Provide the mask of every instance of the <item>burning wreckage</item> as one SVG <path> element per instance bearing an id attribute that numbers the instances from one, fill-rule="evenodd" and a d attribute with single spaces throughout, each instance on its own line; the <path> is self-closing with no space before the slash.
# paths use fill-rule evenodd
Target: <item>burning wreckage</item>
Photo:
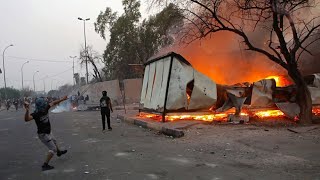
<path id="1" fill-rule="evenodd" d="M 163 121 L 185 120 L 222 121 L 247 122 L 249 117 L 258 118 L 289 118 L 295 121 L 300 111 L 299 106 L 295 103 L 296 99 L 296 91 L 297 87 L 294 85 L 288 85 L 288 80 L 284 77 L 278 76 L 274 76 L 252 83 L 240 83 L 232 86 L 217 84 L 208 77 L 194 69 L 188 61 L 180 55 L 173 52 L 169 54 L 150 60 L 145 64 L 145 68 L 140 103 L 140 116 Z M 312 98 L 313 110 L 313 114 L 320 117 L 320 73 L 304 77 L 306 78 Z M 277 87 L 280 85 L 287 85 L 283 87 Z"/>

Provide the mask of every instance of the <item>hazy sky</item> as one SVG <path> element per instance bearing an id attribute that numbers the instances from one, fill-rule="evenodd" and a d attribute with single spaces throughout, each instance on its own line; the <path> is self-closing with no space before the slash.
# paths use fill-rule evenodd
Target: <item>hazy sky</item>
<path id="1" fill-rule="evenodd" d="M 112 8 L 115 11 L 122 12 L 122 7 L 121 0 L 25 0 L 1 0 L 0 15 L 1 19 L 0 34 L 1 69 L 3 70 L 2 53 L 6 46 L 13 44 L 14 46 L 7 49 L 5 53 L 5 63 L 7 87 L 21 88 L 21 67 L 23 63 L 29 60 L 30 62 L 24 66 L 23 70 L 24 74 L 24 85 L 33 88 L 33 76 L 34 72 L 39 71 L 39 73 L 35 74 L 36 86 L 37 91 L 44 89 L 44 83 L 47 91 L 60 85 L 73 82 L 72 75 L 72 59 L 68 56 L 79 56 L 79 50 L 84 43 L 83 26 L 83 22 L 78 20 L 77 17 L 90 18 L 92 19 L 86 23 L 87 39 L 87 44 L 92 45 L 95 50 L 102 54 L 108 41 L 103 40 L 94 30 L 94 23 L 100 11 L 104 11 L 107 6 Z M 79 72 L 81 76 L 85 76 L 85 65 L 81 68 L 79 64 L 75 62 L 75 72 Z M 3 72 L 0 76 L 0 87 L 4 87 Z M 142 11 L 145 12 L 146 7 L 141 7 Z M 49 61 L 63 61 L 61 62 L 47 62 Z M 90 67 L 90 73 L 92 68 Z"/>

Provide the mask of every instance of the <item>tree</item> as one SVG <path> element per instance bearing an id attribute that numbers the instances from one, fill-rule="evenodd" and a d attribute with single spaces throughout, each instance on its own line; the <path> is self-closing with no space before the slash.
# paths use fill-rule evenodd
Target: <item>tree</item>
<path id="1" fill-rule="evenodd" d="M 32 96 L 33 92 L 34 94 L 33 90 L 32 90 L 29 88 L 25 88 L 21 90 L 21 96 L 24 97 L 28 97 Z"/>
<path id="2" fill-rule="evenodd" d="M 170 4 L 166 6 L 163 10 L 147 19 L 143 20 L 142 24 L 138 27 L 139 39 L 139 44 L 140 50 L 138 54 L 139 55 L 140 63 L 143 63 L 164 47 L 171 45 L 174 41 L 173 34 L 177 33 L 178 28 L 175 27 L 183 25 L 183 15 L 180 9 L 174 4 L 170 3 Z"/>
<path id="3" fill-rule="evenodd" d="M 255 52 L 261 54 L 279 65 L 286 70 L 298 88 L 297 97 L 297 103 L 300 107 L 300 113 L 299 118 L 301 123 L 310 123 L 312 118 L 312 105 L 311 96 L 309 91 L 298 66 L 302 54 L 307 53 L 311 54 L 308 48 L 320 38 L 316 38 L 310 41 L 310 39 L 316 36 L 319 32 L 320 24 L 316 23 L 319 17 L 309 12 L 309 17 L 302 15 L 315 9 L 314 1 L 308 0 L 209 0 L 190 0 L 183 4 L 184 14 L 187 22 L 183 34 L 183 42 L 191 42 L 197 39 L 201 39 L 211 35 L 222 31 L 226 31 L 237 35 L 243 39 L 243 43 L 247 48 L 246 50 Z M 268 39 L 266 45 L 262 46 L 256 45 L 249 36 L 249 31 L 257 31 L 261 29 L 264 32 L 268 32 Z"/>
<path id="4" fill-rule="evenodd" d="M 105 32 L 108 28 L 110 32 L 110 39 L 103 56 L 105 64 L 104 72 L 105 72 L 106 79 L 113 79 L 118 78 L 120 79 L 141 77 L 141 72 L 129 64 L 142 64 L 162 48 L 172 43 L 173 39 L 168 33 L 171 28 L 179 22 L 182 22 L 182 15 L 179 10 L 175 5 L 171 4 L 158 14 L 151 16 L 147 19 L 143 20 L 142 24 L 139 24 L 140 14 L 139 9 L 140 5 L 140 1 L 136 0 L 123 0 L 124 12 L 121 16 L 117 17 L 116 13 L 113 13 L 110 8 L 106 8 L 106 11 L 100 13 L 95 24 L 95 31 L 100 34 L 101 37 L 105 39 Z"/>
<path id="5" fill-rule="evenodd" d="M 100 12 L 100 13 L 95 24 L 95 28 L 96 32 L 100 34 L 102 38 L 106 38 L 104 36 L 106 27 L 108 27 L 110 34 L 110 40 L 108 44 L 104 53 L 103 57 L 105 64 L 104 72 L 105 71 L 106 78 L 111 79 L 117 78 L 121 79 L 135 77 L 136 75 L 130 68 L 128 64 L 133 63 L 138 63 L 137 55 L 136 55 L 139 50 L 137 47 L 138 40 L 137 27 L 138 22 L 141 15 L 139 10 L 140 6 L 140 1 L 136 0 L 123 0 L 122 3 L 124 7 L 124 13 L 119 17 L 116 16 L 116 13 L 111 12 L 111 8 L 107 8 L 105 12 Z"/>
<path id="6" fill-rule="evenodd" d="M 68 84 L 63 84 L 65 85 L 60 86 L 58 90 L 59 96 L 64 96 L 70 94 L 73 90 L 73 86 Z"/>
<path id="7" fill-rule="evenodd" d="M 93 77 L 95 78 L 96 82 L 101 82 L 103 81 L 101 76 L 100 73 L 99 69 L 97 67 L 96 63 L 100 61 L 102 61 L 102 57 L 95 51 L 93 50 L 92 46 L 87 46 L 87 53 L 83 48 L 80 52 L 80 60 L 81 60 L 80 64 L 82 65 L 86 63 L 86 61 L 87 59 L 92 66 L 93 66 L 93 70 L 94 72 Z"/>
<path id="8" fill-rule="evenodd" d="M 5 99 L 5 95 L 6 93 L 6 98 L 9 99 L 16 98 L 20 98 L 20 91 L 16 89 L 8 87 L 6 89 L 4 88 L 0 88 L 0 96 L 1 94 L 0 98 L 3 99 Z"/>
<path id="9" fill-rule="evenodd" d="M 86 81 L 85 77 L 81 77 L 80 80 L 80 84 L 81 86 L 86 85 Z"/>
<path id="10" fill-rule="evenodd" d="M 74 78 L 77 86 L 78 85 L 80 84 L 80 77 L 79 73 L 75 73 L 74 76 Z"/>
<path id="11" fill-rule="evenodd" d="M 49 96 L 47 97 L 58 97 L 59 95 L 59 91 L 57 90 L 50 90 L 47 95 Z"/>

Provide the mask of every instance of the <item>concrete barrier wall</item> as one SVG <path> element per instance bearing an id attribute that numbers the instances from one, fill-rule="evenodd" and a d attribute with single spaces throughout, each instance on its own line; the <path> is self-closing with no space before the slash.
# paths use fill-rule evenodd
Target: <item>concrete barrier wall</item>
<path id="1" fill-rule="evenodd" d="M 76 95 L 79 93 L 78 92 L 85 97 L 89 94 L 89 101 L 86 103 L 89 105 L 99 105 L 99 101 L 102 96 L 102 91 L 107 91 L 108 95 L 111 99 L 113 104 L 116 105 L 123 105 L 121 92 L 119 84 L 119 80 L 113 80 L 111 81 L 107 81 L 86 85 L 82 86 L 74 90 L 71 94 L 72 95 Z M 140 101 L 140 97 L 142 84 L 142 79 L 127 79 L 123 81 L 125 94 L 126 96 L 126 103 L 137 103 Z"/>
<path id="2" fill-rule="evenodd" d="M 112 102 L 114 105 L 118 105 L 122 103 L 121 99 L 121 94 L 118 80 L 114 80 L 110 81 L 106 81 L 88 85 L 82 86 L 78 89 L 74 91 L 73 90 L 73 95 L 77 95 L 78 90 L 82 96 L 83 95 L 85 98 L 88 94 L 89 96 L 89 101 L 86 103 L 89 105 L 99 105 L 99 101 L 102 96 L 102 91 L 104 91 L 104 90 L 108 92 L 108 96 L 111 98 Z"/>
<path id="3" fill-rule="evenodd" d="M 126 103 L 139 103 L 140 101 L 141 92 L 142 86 L 142 79 L 138 78 L 140 79 L 127 79 L 123 80 L 125 95 L 126 99 Z"/>

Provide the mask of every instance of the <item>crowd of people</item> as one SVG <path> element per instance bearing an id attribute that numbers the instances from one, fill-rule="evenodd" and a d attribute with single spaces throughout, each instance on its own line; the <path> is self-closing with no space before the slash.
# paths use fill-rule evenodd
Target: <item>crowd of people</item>
<path id="1" fill-rule="evenodd" d="M 24 104 L 27 103 L 33 105 L 35 104 L 36 98 L 28 97 L 24 97 L 22 98 L 14 98 L 2 100 L 0 98 L 0 108 L 3 107 L 5 107 L 6 110 L 9 110 L 13 105 L 16 110 L 20 109 L 18 108 L 23 108 Z M 46 97 L 46 99 L 49 103 L 50 102 L 54 101 L 60 98 L 58 97 Z"/>
<path id="2" fill-rule="evenodd" d="M 10 99 L 0 100 L 0 109 L 2 106 L 5 107 L 8 111 L 12 105 L 14 106 L 17 111 L 18 109 L 23 107 L 25 101 L 29 102 L 32 100 L 29 98 L 14 98 Z"/>
<path id="3" fill-rule="evenodd" d="M 89 95 L 84 96 L 80 94 L 80 93 L 79 91 L 77 95 L 72 95 L 70 99 L 71 103 L 73 108 L 75 108 L 79 106 L 79 103 L 86 104 L 87 101 L 89 101 Z"/>

